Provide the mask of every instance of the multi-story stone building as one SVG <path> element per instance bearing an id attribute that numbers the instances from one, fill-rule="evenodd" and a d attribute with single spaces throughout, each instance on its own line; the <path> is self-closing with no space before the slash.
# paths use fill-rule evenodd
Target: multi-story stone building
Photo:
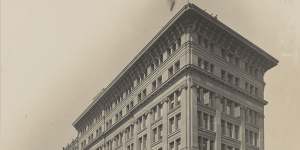
<path id="1" fill-rule="evenodd" d="M 278 61 L 258 47 L 210 15 L 193 4 L 186 4 L 137 55 L 105 89 L 95 97 L 93 101 L 83 113 L 74 121 L 73 125 L 78 132 L 79 150 L 86 150 L 264 150 L 264 105 L 268 104 L 264 97 L 264 91 L 265 83 L 263 77 L 266 71 L 275 66 Z"/>

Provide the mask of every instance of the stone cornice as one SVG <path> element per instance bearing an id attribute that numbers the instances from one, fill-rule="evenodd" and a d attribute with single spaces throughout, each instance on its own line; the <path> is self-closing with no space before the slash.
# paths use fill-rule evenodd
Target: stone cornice
<path id="1" fill-rule="evenodd" d="M 274 58 L 252 43 L 247 40 L 237 33 L 210 15 L 193 4 L 186 4 L 156 35 L 137 55 L 117 76 L 107 87 L 94 97 L 92 102 L 77 119 L 73 122 L 73 126 L 77 129 L 78 126 L 85 116 L 94 113 L 95 109 L 94 110 L 95 106 L 99 105 L 112 93 L 119 91 L 118 87 L 121 83 L 125 83 L 126 87 L 131 84 L 128 80 L 134 79 L 140 75 L 145 72 L 146 68 L 149 64 L 150 57 L 145 56 L 150 56 L 153 58 L 165 51 L 171 42 L 179 36 L 179 37 L 185 32 L 192 32 L 198 30 L 211 39 L 215 39 L 217 43 L 218 42 L 222 43 L 226 47 L 230 47 L 231 45 L 235 45 L 236 41 L 244 47 L 243 51 L 248 51 L 253 52 L 255 57 L 258 56 L 262 58 L 261 62 L 267 67 L 263 70 L 266 71 L 275 65 L 279 62 Z M 200 28 L 202 24 L 204 28 Z"/>
<path id="2" fill-rule="evenodd" d="M 208 22 L 210 22 L 218 27 L 224 31 L 228 36 L 229 34 L 231 38 L 234 38 L 238 40 L 244 44 L 252 50 L 250 51 L 254 51 L 265 58 L 265 59 L 269 61 L 269 69 L 276 65 L 279 62 L 275 58 L 270 55 L 256 45 L 251 42 L 243 37 L 238 33 L 233 30 L 218 20 L 207 13 L 206 12 L 195 5 L 193 4 L 189 4 L 192 10 L 206 19 L 207 19 Z"/>

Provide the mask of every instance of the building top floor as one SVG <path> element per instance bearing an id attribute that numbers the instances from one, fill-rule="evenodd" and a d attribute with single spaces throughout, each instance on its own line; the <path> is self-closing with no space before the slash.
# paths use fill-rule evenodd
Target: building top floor
<path id="1" fill-rule="evenodd" d="M 63 150 L 79 150 L 79 144 L 78 146 L 79 142 L 79 138 L 77 136 L 74 140 L 73 138 L 70 144 L 69 142 L 64 148 L 63 146 Z"/>
<path id="2" fill-rule="evenodd" d="M 145 80 L 149 76 L 169 59 L 175 51 L 182 49 L 189 50 L 192 44 L 200 48 L 214 50 L 215 56 L 223 60 L 233 71 L 237 68 L 247 76 L 252 79 L 263 83 L 263 76 L 266 71 L 276 65 L 279 62 L 274 58 L 252 43 L 247 40 L 237 33 L 219 21 L 214 17 L 192 4 L 187 4 L 178 12 L 144 48 L 137 55 L 121 72 L 112 82 L 95 97 L 93 101 L 83 113 L 74 121 L 73 125 L 76 129 L 89 115 L 92 115 L 92 109 L 104 104 L 111 96 L 118 100 L 122 100 Z"/>

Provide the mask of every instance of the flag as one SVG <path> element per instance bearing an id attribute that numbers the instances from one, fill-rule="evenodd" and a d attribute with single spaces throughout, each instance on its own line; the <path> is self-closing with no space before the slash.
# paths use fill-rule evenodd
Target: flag
<path id="1" fill-rule="evenodd" d="M 167 0 L 170 8 L 170 11 L 172 11 L 175 4 L 175 0 Z"/>

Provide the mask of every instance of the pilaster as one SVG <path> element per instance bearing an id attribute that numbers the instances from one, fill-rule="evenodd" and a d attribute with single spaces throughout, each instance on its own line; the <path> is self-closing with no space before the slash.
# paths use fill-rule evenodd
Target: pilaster
<path id="1" fill-rule="evenodd" d="M 188 97 L 187 88 L 183 88 L 181 92 L 181 98 L 182 96 L 181 105 L 181 115 L 183 116 L 182 119 L 182 129 L 180 129 L 182 134 L 181 135 L 181 139 L 182 143 L 181 150 L 186 150 L 188 149 L 189 141 L 189 136 L 190 134 L 188 133 L 189 129 L 188 127 L 189 123 L 188 123 L 190 119 L 188 117 L 188 107 L 187 109 L 188 105 Z"/>
<path id="2" fill-rule="evenodd" d="M 163 150 L 167 150 L 168 148 L 168 129 L 169 131 L 168 124 L 168 103 L 167 99 L 162 102 L 163 113 L 162 117 L 163 127 L 162 135 L 163 139 L 162 138 L 163 144 Z"/>
<path id="3" fill-rule="evenodd" d="M 135 118 L 134 121 L 134 129 L 133 133 L 134 131 L 134 136 L 133 140 L 134 142 L 134 146 L 135 148 L 134 149 L 138 150 L 139 146 L 138 148 L 138 133 L 137 126 L 138 126 L 137 122 L 137 118 Z"/>
<path id="4" fill-rule="evenodd" d="M 259 127 L 259 144 L 258 142 L 259 146 L 259 150 L 264 150 L 264 114 L 260 114 L 259 117 L 259 123 L 258 121 Z"/>
<path id="5" fill-rule="evenodd" d="M 146 129 L 148 134 L 147 137 L 147 142 L 146 140 L 147 144 L 146 147 L 147 145 L 147 150 L 151 150 L 152 143 L 151 138 L 152 140 L 152 135 L 151 120 L 152 114 L 150 111 L 146 113 L 146 119 L 147 117 L 146 125 L 147 129 Z"/>
<path id="6" fill-rule="evenodd" d="M 221 148 L 222 142 L 221 144 L 222 138 L 222 129 L 221 124 L 222 109 L 221 100 L 221 96 L 217 95 L 216 98 L 216 110 L 215 119 L 216 125 L 215 123 L 216 135 L 215 144 L 216 150 L 221 150 Z"/>
<path id="7" fill-rule="evenodd" d="M 247 116 L 246 111 L 247 108 L 243 106 L 241 108 L 241 121 L 240 130 L 241 146 L 241 150 L 246 150 L 246 137 L 245 133 L 246 127 L 246 114 Z"/>
<path id="8" fill-rule="evenodd" d="M 190 144 L 190 150 L 197 150 L 199 149 L 198 144 L 198 131 L 199 133 L 198 126 L 198 118 L 197 113 L 198 115 L 197 104 L 197 87 L 195 86 L 190 86 L 190 98 L 188 100 L 190 107 L 189 115 L 190 121 L 189 119 L 190 125 L 190 132 L 189 134 L 191 135 Z"/>

